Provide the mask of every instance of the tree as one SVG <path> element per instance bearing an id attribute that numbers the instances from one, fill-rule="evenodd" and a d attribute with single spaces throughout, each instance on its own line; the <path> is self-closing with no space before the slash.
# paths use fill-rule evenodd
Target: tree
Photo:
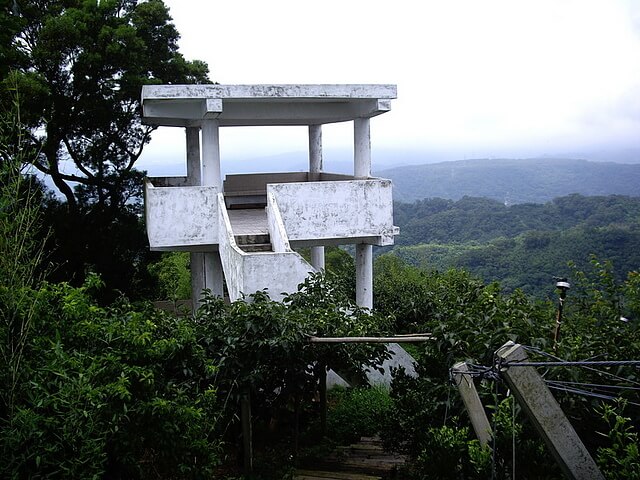
<path id="1" fill-rule="evenodd" d="M 154 128 L 141 124 L 139 96 L 141 85 L 151 83 L 207 83 L 208 66 L 200 61 L 186 61 L 178 51 L 179 35 L 162 0 L 38 0 L 10 1 L 4 0 L 1 5 L 0 25 L 8 26 L 0 36 L 0 52 L 7 63 L 0 72 L 4 86 L 15 82 L 26 100 L 21 107 L 30 135 L 30 139 L 40 153 L 32 164 L 41 172 L 50 177 L 73 211 L 81 202 L 115 210 L 129 204 L 133 198 L 140 196 L 141 174 L 133 168 Z"/>
<path id="2" fill-rule="evenodd" d="M 99 273 L 109 288 L 103 290 L 106 301 L 122 292 L 133 298 L 141 297 L 151 284 L 146 267 L 151 258 L 140 216 L 143 173 L 135 170 L 135 165 L 154 128 L 142 124 L 140 98 L 141 85 L 152 83 L 207 83 L 208 66 L 200 61 L 188 61 L 177 51 L 179 35 L 162 0 L 0 0 L 0 27 L 5 27 L 0 34 L 0 52 L 2 56 L 0 106 L 12 103 L 11 91 L 19 91 L 21 100 L 20 109 L 25 142 L 36 154 L 29 157 L 33 166 L 52 181 L 67 201 L 49 200 L 43 218 L 52 231 L 49 247 L 51 261 L 57 265 L 49 279 L 55 281 L 71 281 L 79 287 L 90 271 Z"/>

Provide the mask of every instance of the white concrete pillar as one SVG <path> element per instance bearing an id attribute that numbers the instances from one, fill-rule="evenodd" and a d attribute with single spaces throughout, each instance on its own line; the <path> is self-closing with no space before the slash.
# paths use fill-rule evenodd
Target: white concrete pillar
<path id="1" fill-rule="evenodd" d="M 373 309 L 373 258 L 372 245 L 366 244 L 356 244 L 356 305 Z"/>
<path id="2" fill-rule="evenodd" d="M 200 127 L 188 127 L 185 129 L 186 137 L 187 175 L 188 185 L 193 186 L 199 186 L 202 182 L 200 151 Z M 199 308 L 202 291 L 205 287 L 204 266 L 204 254 L 200 252 L 190 252 L 191 293 L 192 305 L 193 313 Z"/>
<path id="3" fill-rule="evenodd" d="M 309 125 L 309 173 L 321 173 L 323 169 L 322 144 L 322 125 Z M 323 270 L 325 267 L 325 255 L 324 246 L 311 246 L 311 263 L 314 268 L 318 270 Z"/>
<path id="4" fill-rule="evenodd" d="M 202 179 L 200 155 L 200 127 L 187 127 L 185 130 L 186 134 L 187 156 L 187 170 L 188 184 L 192 186 L 198 186 L 202 184 Z"/>
<path id="5" fill-rule="evenodd" d="M 202 175 L 203 185 L 210 185 L 218 187 L 222 192 L 222 183 L 220 161 L 219 136 L 219 125 L 217 119 L 202 119 Z"/>
<path id="6" fill-rule="evenodd" d="M 213 295 L 221 297 L 224 295 L 223 286 L 224 278 L 222 265 L 219 252 L 204 252 L 204 272 L 205 284 L 204 288 L 210 289 Z"/>
<path id="7" fill-rule="evenodd" d="M 311 264 L 316 270 L 320 271 L 325 269 L 325 246 L 311 246 Z"/>
<path id="8" fill-rule="evenodd" d="M 215 119 L 202 119 L 202 184 L 206 186 L 213 186 L 217 187 L 219 192 L 222 192 L 222 182 L 220 162 L 219 135 L 219 122 Z M 219 252 L 204 252 L 204 268 L 205 288 L 211 289 L 212 295 L 223 296 L 223 272 Z"/>
<path id="9" fill-rule="evenodd" d="M 354 121 L 354 176 L 357 178 L 367 178 L 371 176 L 371 154 L 370 131 L 370 118 L 356 118 Z"/>
<path id="10" fill-rule="evenodd" d="M 356 304 L 363 307 L 373 308 L 373 260 L 372 245 L 364 244 L 356 244 Z M 369 118 L 358 118 L 354 120 L 354 176 L 361 179 L 371 177 L 371 155 L 370 132 L 370 123 Z"/>
<path id="11" fill-rule="evenodd" d="M 322 172 L 323 168 L 322 143 L 322 125 L 309 125 L 309 172 L 317 173 Z"/>
<path id="12" fill-rule="evenodd" d="M 193 313 L 199 308 L 202 292 L 205 287 L 204 253 L 200 252 L 190 252 L 191 294 Z"/>

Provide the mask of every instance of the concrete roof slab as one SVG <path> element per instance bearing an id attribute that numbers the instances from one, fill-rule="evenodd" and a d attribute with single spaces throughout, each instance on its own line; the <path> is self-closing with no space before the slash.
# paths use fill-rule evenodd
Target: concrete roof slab
<path id="1" fill-rule="evenodd" d="M 142 90 L 142 101 L 145 123 L 155 125 L 178 126 L 196 126 L 203 118 L 217 118 L 221 126 L 305 125 L 332 123 L 375 116 L 390 110 L 391 100 L 397 97 L 396 85 L 365 84 L 337 85 L 279 85 L 145 85 Z"/>

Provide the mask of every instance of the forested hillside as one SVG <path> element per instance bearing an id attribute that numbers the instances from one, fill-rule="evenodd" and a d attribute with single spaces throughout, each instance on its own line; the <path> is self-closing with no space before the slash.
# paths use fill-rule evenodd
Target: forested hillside
<path id="1" fill-rule="evenodd" d="M 620 196 L 588 197 L 575 194 L 555 199 L 545 204 L 522 204 L 508 207 L 496 200 L 466 197 L 457 201 L 438 199 L 423 200 L 410 204 L 396 203 L 395 208 L 395 219 L 401 230 L 394 253 L 413 264 L 435 269 L 463 268 L 488 281 L 499 281 L 506 290 L 521 288 L 526 292 L 540 296 L 553 291 L 552 276 L 571 274 L 568 262 L 574 262 L 579 268 L 585 268 L 591 255 L 614 263 L 618 277 L 623 279 L 628 271 L 636 270 L 640 264 L 640 198 Z"/>
<path id="2" fill-rule="evenodd" d="M 443 198 L 456 200 L 468 196 L 492 198 L 508 204 L 532 202 L 543 203 L 557 197 L 575 193 L 592 196 L 617 194 L 635 196 L 640 195 L 640 164 L 623 164 L 566 159 L 478 159 L 399 167 L 376 172 L 377 176 L 391 179 L 394 184 L 394 195 L 396 200 L 406 202 L 427 198 Z"/>

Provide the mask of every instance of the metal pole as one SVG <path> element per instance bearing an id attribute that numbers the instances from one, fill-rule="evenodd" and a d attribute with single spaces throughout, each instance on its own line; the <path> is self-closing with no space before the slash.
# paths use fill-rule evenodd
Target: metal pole
<path id="1" fill-rule="evenodd" d="M 566 298 L 566 294 L 570 287 L 570 284 L 568 283 L 566 278 L 555 277 L 556 281 L 556 287 L 559 291 L 559 297 L 558 308 L 554 333 L 554 347 L 553 345 L 554 352 L 557 352 L 557 345 L 560 338 L 560 330 L 562 322 L 564 302 Z"/>

